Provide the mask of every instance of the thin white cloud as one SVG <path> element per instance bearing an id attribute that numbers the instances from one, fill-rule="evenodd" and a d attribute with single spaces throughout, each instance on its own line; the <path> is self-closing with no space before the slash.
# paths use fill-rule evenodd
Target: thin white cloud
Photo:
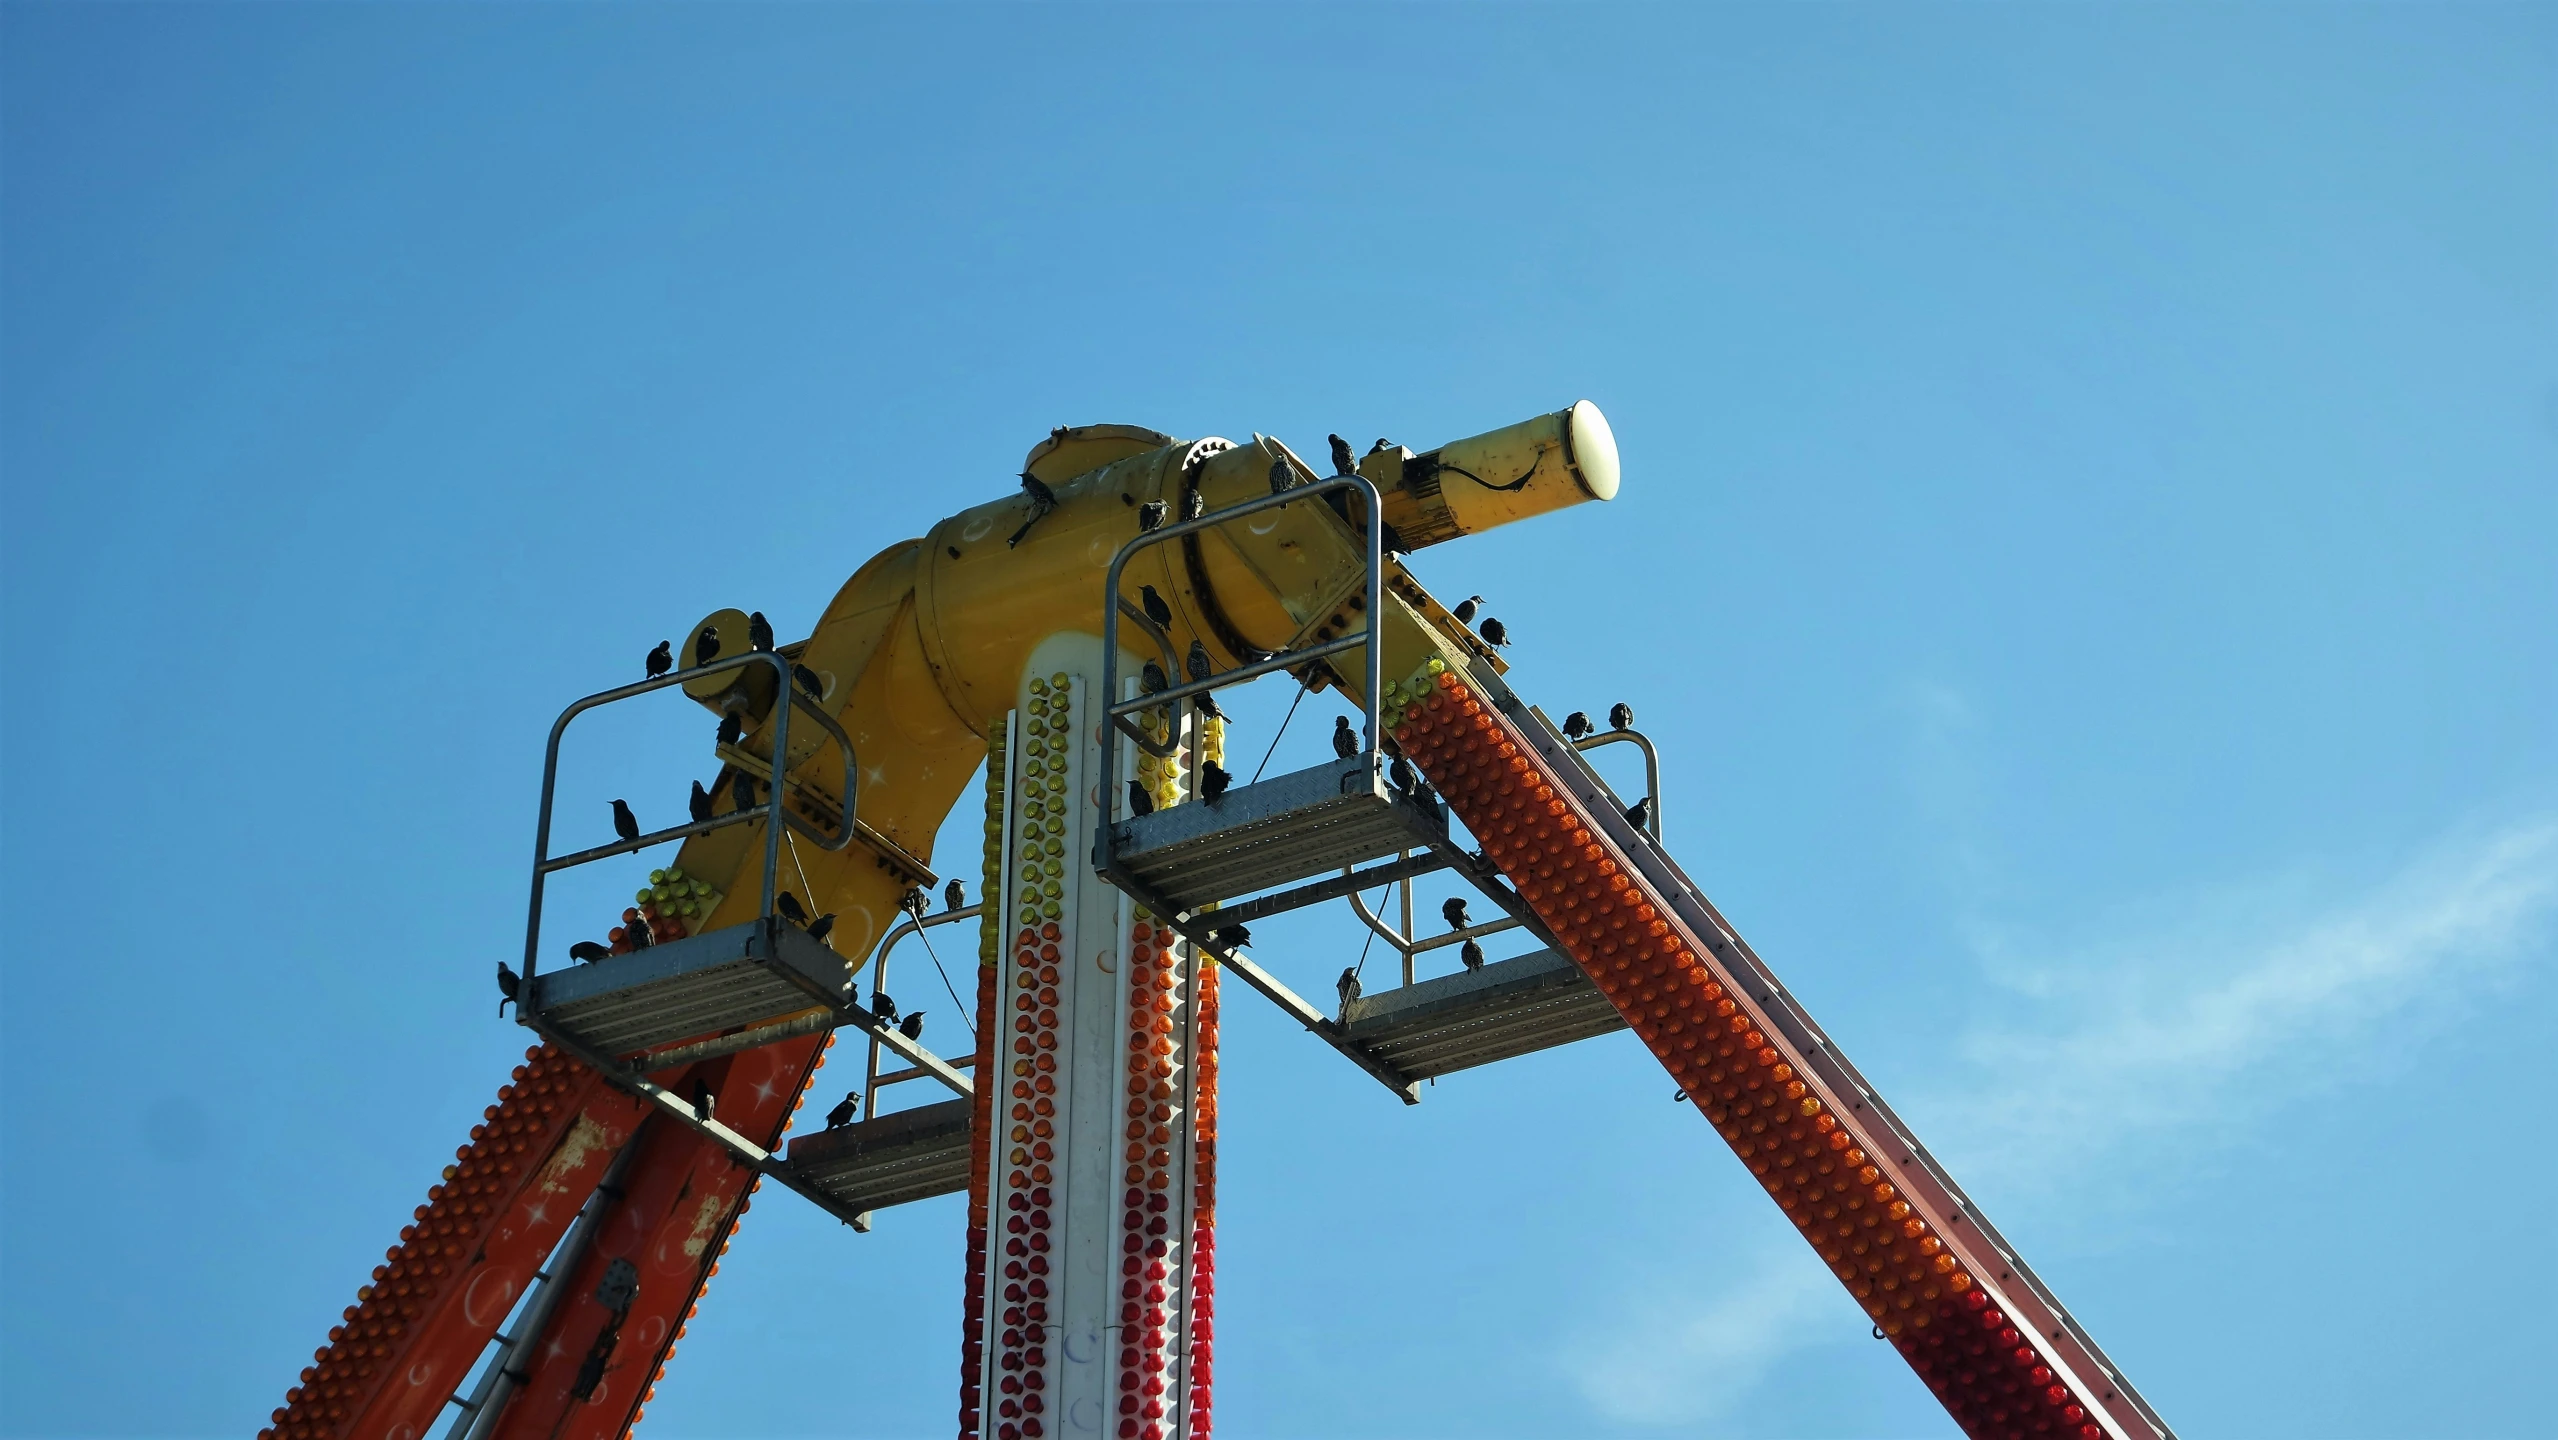
<path id="1" fill-rule="evenodd" d="M 2527 957 L 2544 957 L 2558 896 L 2558 820 L 2541 819 L 2439 846 L 2389 880 L 2319 910 L 2304 911 L 2298 879 L 2151 907 L 2115 926 L 2120 938 L 2043 964 L 2002 957 L 1995 967 L 2010 987 L 2008 1016 L 1976 1026 L 1965 1045 L 1969 1079 L 1900 1104 L 1917 1131 L 1984 1203 L 2084 1200 L 2068 1188 L 2098 1158 L 2119 1162 L 2171 1140 L 2181 1157 L 2232 1140 L 2274 1108 L 2395 1062 L 2447 1018 L 2512 977 Z M 1787 1232 L 1690 1274 L 1653 1275 L 1565 1352 L 1571 1375 L 1597 1413 L 1637 1425 L 1693 1423 L 1732 1411 L 1790 1353 L 1837 1338 L 1856 1318 L 1821 1265 Z"/>

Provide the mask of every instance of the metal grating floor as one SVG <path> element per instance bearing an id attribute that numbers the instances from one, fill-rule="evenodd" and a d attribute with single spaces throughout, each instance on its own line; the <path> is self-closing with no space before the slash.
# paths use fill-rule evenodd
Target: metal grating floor
<path id="1" fill-rule="evenodd" d="M 1429 1078 L 1628 1028 L 1622 1016 L 1570 958 L 1550 949 L 1362 998 L 1349 1014 L 1348 1039 L 1415 1080 Z"/>
<path id="2" fill-rule="evenodd" d="M 1115 856 L 1130 874 L 1178 909 L 1189 910 L 1340 871 L 1406 850 L 1422 850 L 1447 838 L 1443 812 L 1403 801 L 1356 756 L 1229 791 L 1214 802 L 1185 804 L 1118 823 L 1112 832 Z"/>
<path id="3" fill-rule="evenodd" d="M 756 921 L 535 977 L 535 1007 L 542 1023 L 605 1055 L 626 1055 L 673 1041 L 764 1023 L 850 998 L 852 985 L 845 959 L 789 924 Z"/>
<path id="4" fill-rule="evenodd" d="M 787 1151 L 787 1162 L 810 1182 L 846 1206 L 867 1211 L 966 1190 L 969 1181 L 971 1101 L 961 1098 L 914 1108 L 794 1139 Z"/>

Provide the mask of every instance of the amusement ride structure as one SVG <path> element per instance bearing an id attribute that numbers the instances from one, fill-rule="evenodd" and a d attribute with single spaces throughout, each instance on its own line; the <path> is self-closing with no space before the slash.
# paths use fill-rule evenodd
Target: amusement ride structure
<path id="1" fill-rule="evenodd" d="M 1058 429 L 1029 453 L 1019 494 L 969 509 L 870 560 L 842 587 L 806 641 L 778 645 L 761 616 L 720 610 L 650 660 L 650 679 L 577 701 L 550 734 L 522 971 L 500 966 L 501 985 L 538 1039 L 272 1416 L 271 1440 L 613 1440 L 637 1424 L 756 1185 L 768 1177 L 858 1229 L 880 1208 L 963 1190 L 969 1196 L 957 1429 L 962 1440 L 1172 1440 L 1209 1434 L 1213 1400 L 1218 1033 L 1228 977 L 1241 980 L 1410 1105 L 1424 1079 L 1630 1028 L 1968 1436 L 2165 1440 L 2171 1432 L 1659 843 L 1657 757 L 1621 709 L 1605 731 L 1576 714 L 1560 728 L 1509 690 L 1498 645 L 1422 588 L 1404 555 L 1617 492 L 1618 452 L 1604 418 L 1585 402 L 1421 454 L 1385 442 L 1356 460 L 1336 437 L 1328 475 L 1268 437 L 1240 445 L 1109 425 Z M 554 854 L 553 795 L 563 734 L 584 711 L 677 686 L 719 718 L 717 784 L 697 788 L 689 823 L 645 834 L 616 803 L 618 841 Z M 1248 925 L 1264 916 L 1343 899 L 1402 956 L 1402 985 L 1314 1007 L 1250 959 Z M 1337 730 L 1332 762 L 1233 785 L 1215 691 L 1281 671 L 1359 702 L 1364 724 Z M 975 920 L 974 1054 L 937 1056 L 882 992 L 893 947 L 921 930 Z M 546 962 L 544 882 L 564 870 L 681 842 L 615 930 Z M 978 904 L 931 909 L 933 835 L 982 766 L 986 799 Z M 863 1106 L 783 1138 L 840 1033 L 864 1045 Z M 1478 890 L 1495 917 L 1421 939 L 1410 921 L 1411 879 L 1443 870 Z M 1628 806 L 1582 757 L 1611 742 L 1642 747 L 1651 792 Z M 883 1112 L 883 1088 L 936 1083 L 952 1098 Z M 1416 981 L 1415 954 L 1460 944 L 1462 971 Z M 1541 948 L 1487 962 L 1478 939 L 1512 930 Z M 1360 894 L 1404 881 L 1400 928 Z"/>

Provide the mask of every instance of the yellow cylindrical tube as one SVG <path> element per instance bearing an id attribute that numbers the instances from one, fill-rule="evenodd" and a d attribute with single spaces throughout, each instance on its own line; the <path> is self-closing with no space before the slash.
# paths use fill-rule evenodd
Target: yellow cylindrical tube
<path id="1" fill-rule="evenodd" d="M 1609 424 L 1595 405 L 1584 399 L 1566 408 L 1411 456 L 1398 451 L 1377 452 L 1362 469 L 1386 491 L 1386 515 L 1408 547 L 1416 549 L 1592 500 L 1611 500 L 1618 488 L 1618 452 Z"/>

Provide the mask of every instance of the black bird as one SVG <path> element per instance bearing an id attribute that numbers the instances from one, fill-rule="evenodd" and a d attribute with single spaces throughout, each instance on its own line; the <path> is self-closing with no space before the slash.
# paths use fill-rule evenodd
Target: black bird
<path id="1" fill-rule="evenodd" d="M 1231 775 L 1214 761 L 1203 761 L 1199 768 L 1197 779 L 1197 791 L 1204 800 L 1214 803 L 1231 785 Z"/>
<path id="2" fill-rule="evenodd" d="M 928 911 L 929 906 L 927 896 L 921 886 L 911 886 L 899 898 L 899 909 L 914 919 L 920 921 Z"/>
<path id="3" fill-rule="evenodd" d="M 1496 617 L 1486 617 L 1478 628 L 1483 640 L 1495 648 L 1506 647 L 1509 643 L 1506 632 L 1506 627 Z"/>
<path id="4" fill-rule="evenodd" d="M 717 627 L 705 626 L 695 641 L 692 659 L 694 667 L 706 665 L 721 653 L 721 640 Z"/>
<path id="5" fill-rule="evenodd" d="M 573 944 L 569 949 L 569 954 L 572 960 L 582 963 L 596 963 L 609 957 L 611 953 L 607 947 L 592 941 L 581 941 Z"/>
<path id="6" fill-rule="evenodd" d="M 1562 733 L 1567 740 L 1577 740 L 1592 733 L 1595 727 L 1585 712 L 1576 710 L 1567 715 L 1562 725 Z"/>
<path id="7" fill-rule="evenodd" d="M 756 652 L 769 652 L 775 648 L 775 632 L 762 612 L 754 611 L 748 616 L 750 648 Z"/>
<path id="8" fill-rule="evenodd" d="M 1159 499 L 1144 503 L 1138 510 L 1138 520 L 1141 533 L 1156 531 L 1165 523 L 1169 507 L 1165 501 Z"/>
<path id="9" fill-rule="evenodd" d="M 820 916 L 806 927 L 806 932 L 811 939 L 824 944 L 836 921 L 835 913 L 829 912 Z"/>
<path id="10" fill-rule="evenodd" d="M 743 722 L 741 714 L 732 711 L 724 716 L 718 726 L 716 738 L 719 745 L 736 745 L 742 736 Z"/>
<path id="11" fill-rule="evenodd" d="M 798 898 L 786 889 L 775 894 L 775 910 L 785 919 L 795 925 L 805 927 L 810 918 Z"/>
<path id="12" fill-rule="evenodd" d="M 713 815 L 713 798 L 697 779 L 692 784 L 688 805 L 691 818 L 694 822 L 708 821 Z"/>
<path id="13" fill-rule="evenodd" d="M 1204 496 L 1196 487 L 1194 483 L 1186 486 L 1181 496 L 1180 519 L 1185 522 L 1197 520 L 1205 514 L 1205 505 Z"/>
<path id="14" fill-rule="evenodd" d="M 899 1023 L 898 1028 L 901 1034 L 911 1041 L 920 1041 L 924 1026 L 924 1011 L 918 1010 L 907 1014 Z"/>
<path id="15" fill-rule="evenodd" d="M 1248 947 L 1252 941 L 1249 932 L 1245 926 L 1237 924 L 1218 928 L 1210 932 L 1208 939 L 1212 946 L 1228 950 Z"/>
<path id="16" fill-rule="evenodd" d="M 656 942 L 653 931 L 647 919 L 634 909 L 626 911 L 626 919 L 623 936 L 633 951 L 648 948 Z"/>
<path id="17" fill-rule="evenodd" d="M 1140 781 L 1132 779 L 1128 782 L 1128 810 L 1131 817 L 1152 814 L 1155 807 L 1151 796 Z"/>
<path id="18" fill-rule="evenodd" d="M 646 657 L 646 671 L 648 678 L 654 679 L 669 672 L 672 668 L 671 642 L 662 640 Z"/>
<path id="19" fill-rule="evenodd" d="M 706 1080 L 696 1079 L 692 1087 L 692 1106 L 697 1118 L 707 1122 L 712 1118 L 715 1101 L 715 1094 Z"/>
<path id="20" fill-rule="evenodd" d="M 1481 595 L 1474 595 L 1458 603 L 1452 610 L 1453 617 L 1461 624 L 1470 625 L 1483 601 Z"/>
<path id="21" fill-rule="evenodd" d="M 818 674 L 807 666 L 795 663 L 790 667 L 795 683 L 813 699 L 822 699 L 824 686 Z"/>
<path id="22" fill-rule="evenodd" d="M 1025 471 L 1020 477 L 1022 489 L 1029 502 L 1029 513 L 1022 525 L 1008 540 L 1008 548 L 1017 546 L 1035 524 L 1055 509 L 1058 502 L 1054 493 L 1045 483 Z"/>
<path id="23" fill-rule="evenodd" d="M 522 978 L 501 960 L 498 964 L 497 981 L 502 997 L 497 1014 L 503 1017 L 507 1004 L 518 1001 Z"/>
<path id="24" fill-rule="evenodd" d="M 965 905 L 965 887 L 961 880 L 954 878 L 945 887 L 943 894 L 946 909 L 955 911 Z"/>
<path id="25" fill-rule="evenodd" d="M 1648 796 L 1626 809 L 1624 813 L 1627 821 L 1638 830 L 1649 831 L 1652 812 L 1652 798 Z"/>
<path id="26" fill-rule="evenodd" d="M 849 1091 L 843 1100 L 827 1112 L 824 1123 L 827 1129 L 839 1128 L 852 1122 L 857 1113 L 860 1099 L 860 1091 Z"/>
<path id="27" fill-rule="evenodd" d="M 1451 930 L 1460 930 L 1466 928 L 1469 923 L 1467 903 L 1463 897 L 1450 897 L 1442 904 L 1442 916 Z"/>
<path id="28" fill-rule="evenodd" d="M 624 800 L 618 798 L 612 801 L 614 827 L 618 837 L 625 843 L 639 839 L 641 830 L 635 816 Z"/>
<path id="29" fill-rule="evenodd" d="M 1141 693 L 1148 694 L 1157 693 L 1169 687 L 1169 681 L 1161 666 L 1150 660 L 1145 662 L 1141 674 Z"/>
<path id="30" fill-rule="evenodd" d="M 1418 778 L 1408 760 L 1397 754 L 1390 763 L 1388 773 L 1389 782 L 1395 789 L 1406 792 L 1413 792 L 1418 782 Z"/>
<path id="31" fill-rule="evenodd" d="M 1338 758 L 1347 759 L 1359 753 L 1361 748 L 1361 736 L 1353 728 L 1348 716 L 1337 716 L 1335 728 L 1332 735 L 1332 744 Z"/>
<path id="32" fill-rule="evenodd" d="M 874 990 L 870 1006 L 873 1016 L 884 1023 L 895 1023 L 898 1017 L 898 1012 L 893 1000 L 883 992 Z"/>
<path id="33" fill-rule="evenodd" d="M 1633 724 L 1634 712 L 1629 704 L 1621 701 L 1613 704 L 1607 717 L 1612 730 L 1625 730 Z"/>
<path id="34" fill-rule="evenodd" d="M 731 788 L 736 810 L 746 810 L 756 808 L 756 782 L 751 775 L 740 770 L 734 776 Z"/>
<path id="35" fill-rule="evenodd" d="M 1462 943 L 1460 954 L 1464 967 L 1467 971 L 1481 970 L 1485 963 L 1484 951 L 1476 941 L 1470 939 Z"/>
<path id="36" fill-rule="evenodd" d="M 1141 587 L 1140 601 L 1143 613 L 1159 627 L 1168 627 L 1172 624 L 1173 614 L 1168 604 L 1151 585 Z"/>
<path id="37" fill-rule="evenodd" d="M 1338 434 L 1328 436 L 1336 475 L 1346 475 L 1354 473 L 1356 468 L 1355 459 L 1350 445 Z"/>
<path id="38" fill-rule="evenodd" d="M 1191 697 L 1191 702 L 1201 714 L 1207 717 L 1221 720 L 1225 718 L 1214 699 L 1212 692 L 1199 692 Z"/>
<path id="39" fill-rule="evenodd" d="M 1337 983 L 1337 991 L 1340 997 L 1341 1015 L 1346 1018 L 1348 1010 L 1361 997 L 1362 989 L 1356 967 L 1344 969 Z"/>
<path id="40" fill-rule="evenodd" d="M 1373 454 L 1393 448 L 1392 441 L 1381 436 L 1375 443 L 1369 453 Z"/>
<path id="41" fill-rule="evenodd" d="M 1190 681 L 1203 681 L 1209 679 L 1214 672 L 1212 662 L 1202 641 L 1194 639 L 1186 656 L 1185 665 Z"/>
<path id="42" fill-rule="evenodd" d="M 1283 457 L 1273 460 L 1268 473 L 1270 490 L 1274 494 L 1282 493 L 1291 488 L 1295 482 L 1292 468 Z"/>

